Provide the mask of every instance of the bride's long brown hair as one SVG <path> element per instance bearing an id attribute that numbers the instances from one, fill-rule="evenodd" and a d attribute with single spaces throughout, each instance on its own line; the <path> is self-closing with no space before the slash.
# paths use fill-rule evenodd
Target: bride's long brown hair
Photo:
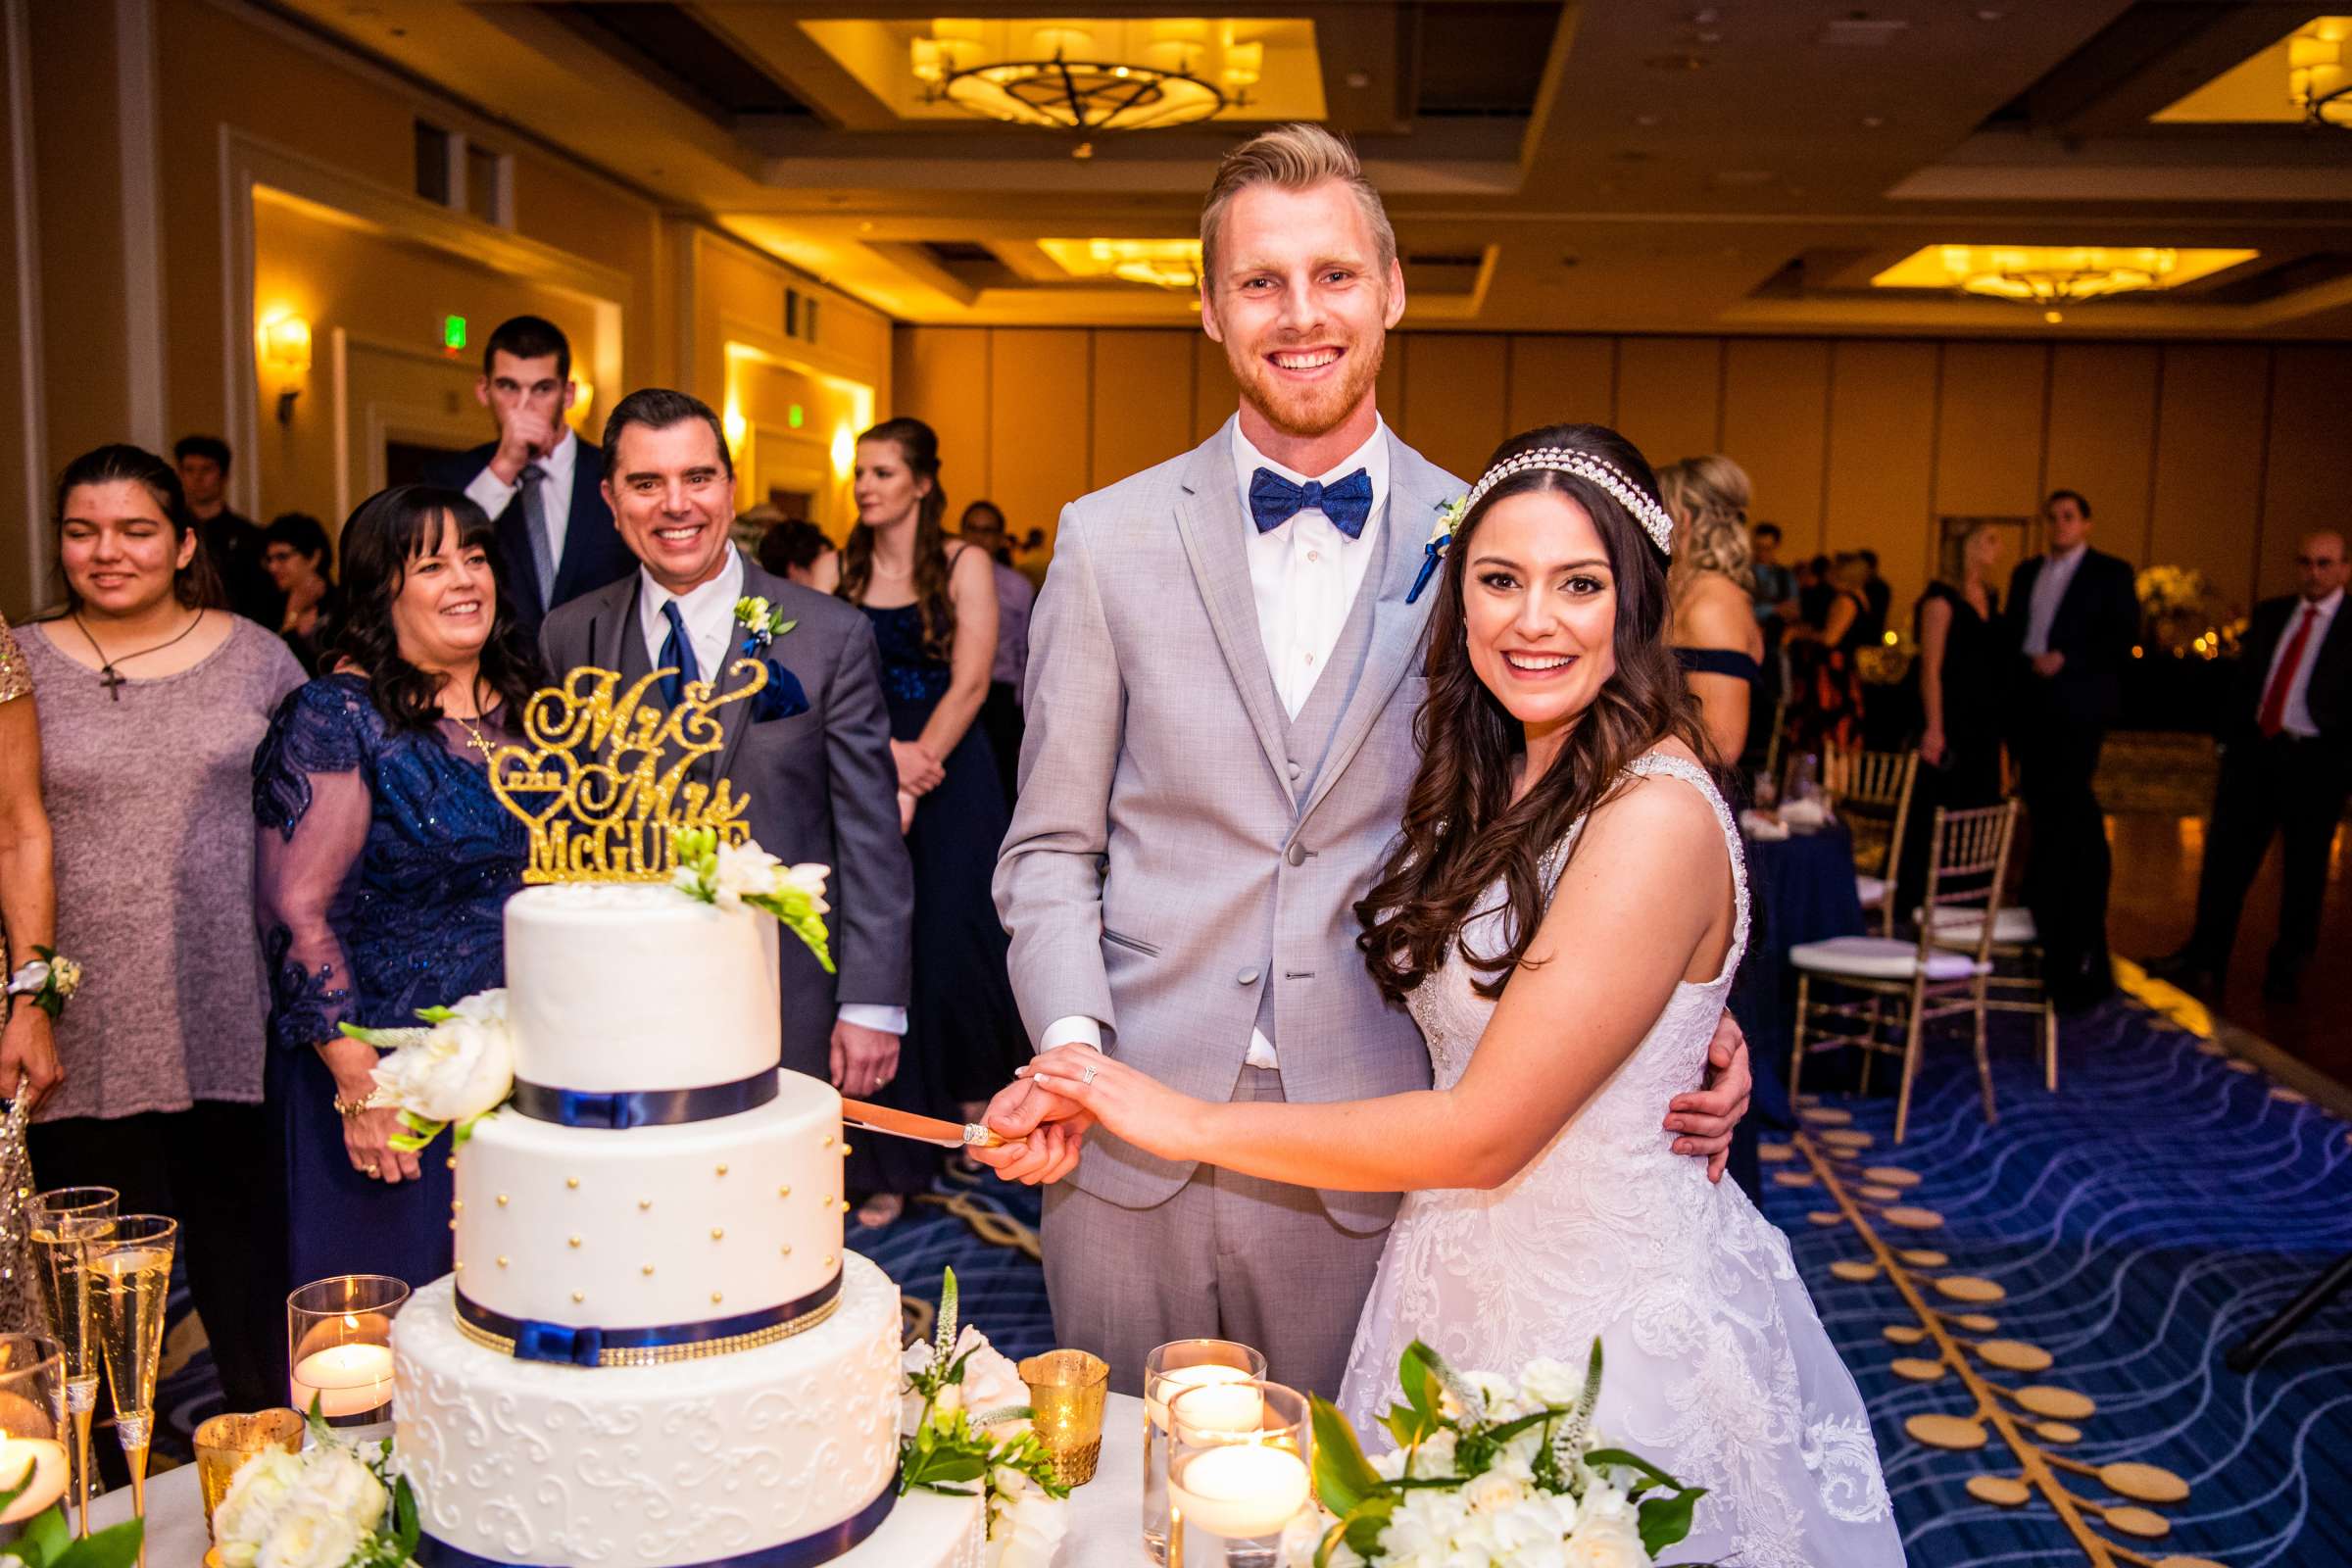
<path id="1" fill-rule="evenodd" d="M 1551 469 L 1531 469 L 1499 482 L 1463 517 L 1447 549 L 1428 636 L 1429 693 L 1414 721 L 1421 761 L 1406 801 L 1401 840 L 1356 912 L 1365 929 L 1357 940 L 1375 981 L 1391 1000 L 1399 1001 L 1444 964 L 1449 944 L 1458 944 L 1480 995 L 1496 998 L 1524 957 L 1540 927 L 1549 892 L 1541 861 L 1575 822 L 1624 790 L 1629 762 L 1671 735 L 1705 757 L 1703 734 L 1665 635 L 1668 612 L 1666 560 L 1633 514 L 1607 491 L 1580 477 Z M 1513 765 L 1525 750 L 1523 727 L 1480 679 L 1469 657 L 1463 600 L 1472 540 L 1487 514 L 1506 497 L 1546 491 L 1561 494 L 1591 515 L 1610 561 L 1615 591 L 1614 671 L 1577 721 L 1553 765 L 1514 804 L 1511 800 Z M 1537 429 L 1502 443 L 1488 467 L 1538 447 L 1563 449 L 1600 459 L 1655 500 L 1655 475 L 1638 449 L 1612 428 L 1569 423 Z M 1500 952 L 1477 954 L 1461 934 L 1482 895 L 1499 879 L 1509 916 Z"/>

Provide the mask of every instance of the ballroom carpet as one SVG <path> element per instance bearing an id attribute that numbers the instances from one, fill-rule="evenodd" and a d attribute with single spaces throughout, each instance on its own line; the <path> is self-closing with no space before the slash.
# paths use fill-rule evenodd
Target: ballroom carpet
<path id="1" fill-rule="evenodd" d="M 1964 1043 L 1933 1051 L 1923 1069 L 1907 1144 L 1891 1145 L 1891 1100 L 1829 1092 L 1809 1107 L 1802 1134 L 1768 1146 L 1766 1212 L 1789 1235 L 1800 1269 L 1869 1405 L 1913 1568 L 2064 1568 L 2068 1564 L 2322 1568 L 2352 1559 L 2352 1298 L 2325 1312 L 2247 1378 L 2226 1371 L 2221 1354 L 2352 1245 L 2352 1151 L 2346 1125 L 2205 1040 L 2133 1004 L 2119 1004 L 2066 1031 L 2060 1093 L 2046 1094 L 2023 1033 L 1995 1031 L 1998 1126 L 1984 1126 Z M 966 1314 L 1014 1356 L 1049 1347 L 1052 1333 L 1036 1260 L 1036 1194 L 947 1178 L 890 1230 L 851 1236 L 904 1287 L 910 1330 L 929 1328 L 943 1266 L 956 1269 Z M 170 1446 L 218 1402 L 207 1355 L 198 1349 L 163 1390 Z M 1808 1067 L 1809 1086 L 1847 1083 L 1841 1063 L 1823 1057 Z"/>

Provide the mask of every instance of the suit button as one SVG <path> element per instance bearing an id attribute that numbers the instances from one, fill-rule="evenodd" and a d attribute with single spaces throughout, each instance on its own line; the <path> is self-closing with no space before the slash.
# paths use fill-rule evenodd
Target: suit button
<path id="1" fill-rule="evenodd" d="M 1289 847 L 1286 853 L 1286 858 L 1289 864 L 1295 867 L 1302 864 L 1307 853 L 1301 843 L 1294 842 Z"/>
<path id="2" fill-rule="evenodd" d="M 1260 971 L 1254 967 L 1242 969 L 1237 975 L 1237 984 L 1247 987 L 1255 984 L 1260 977 Z"/>
<path id="3" fill-rule="evenodd" d="M 1295 761 L 1289 761 L 1287 765 L 1288 774 L 1291 779 L 1295 780 L 1300 777 L 1302 772 L 1301 765 Z"/>

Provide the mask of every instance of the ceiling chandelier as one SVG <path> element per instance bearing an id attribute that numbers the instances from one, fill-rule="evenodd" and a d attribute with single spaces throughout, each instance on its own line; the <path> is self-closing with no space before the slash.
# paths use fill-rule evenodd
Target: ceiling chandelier
<path id="1" fill-rule="evenodd" d="M 1951 283 L 1964 292 L 2050 308 L 2130 292 L 2163 287 L 2180 263 L 2178 251 L 2168 248 L 1944 246 L 1941 261 Z"/>
<path id="2" fill-rule="evenodd" d="M 2289 93 L 2310 123 L 2352 128 L 2352 18 L 2323 18 L 2289 41 Z"/>
<path id="3" fill-rule="evenodd" d="M 1087 239 L 1042 238 L 1037 243 L 1066 271 L 1076 278 L 1112 277 L 1170 290 L 1197 290 L 1200 280 L 1200 248 L 1198 238 L 1172 239 L 1091 238 Z"/>
<path id="4" fill-rule="evenodd" d="M 978 116 L 1012 123 L 1085 132 L 1164 128 L 1200 122 L 1243 105 L 1263 72 L 1263 43 L 1235 41 L 1230 25 L 1200 19 L 1161 19 L 1145 22 L 998 22 L 941 18 L 910 44 L 911 68 L 927 102 L 947 101 Z"/>

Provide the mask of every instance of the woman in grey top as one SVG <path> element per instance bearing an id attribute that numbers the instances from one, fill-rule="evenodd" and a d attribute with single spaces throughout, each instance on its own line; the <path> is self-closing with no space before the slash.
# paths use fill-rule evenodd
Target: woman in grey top
<path id="1" fill-rule="evenodd" d="M 22 654 L 38 695 L 42 786 L 53 823 L 58 946 L 84 965 L 85 983 L 55 1028 L 66 1081 L 41 1102 L 29 1142 L 36 1178 L 45 1186 L 95 1184 L 119 1189 L 124 1211 L 169 1213 L 180 1221 L 194 1301 L 209 1330 L 229 1409 L 258 1409 L 283 1401 L 279 1190 L 262 1112 L 266 989 L 255 933 L 251 766 L 273 706 L 305 676 L 280 638 L 224 611 L 172 467 L 138 448 L 116 444 L 77 458 L 59 482 L 55 520 L 67 610 L 22 631 Z"/>

